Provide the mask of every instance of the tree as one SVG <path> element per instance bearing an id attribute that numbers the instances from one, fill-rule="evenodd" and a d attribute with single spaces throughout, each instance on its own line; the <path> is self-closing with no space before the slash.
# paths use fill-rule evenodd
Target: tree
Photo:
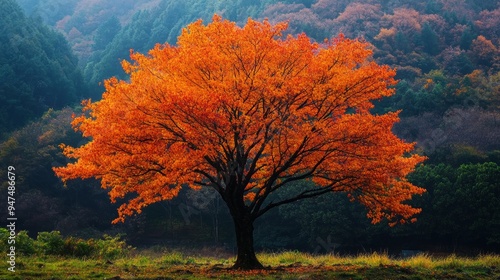
<path id="1" fill-rule="evenodd" d="M 279 2 L 275 4 L 268 5 L 262 14 L 262 17 L 273 19 L 273 22 L 279 22 L 284 21 L 288 22 L 288 27 L 287 31 L 292 34 L 295 34 L 303 32 L 307 33 L 310 37 L 322 42 L 327 37 L 326 32 L 331 26 L 331 20 L 325 19 L 320 19 L 316 13 L 311 9 L 306 7 L 302 4 L 287 4 Z"/>
<path id="2" fill-rule="evenodd" d="M 375 36 L 378 30 L 379 26 L 379 22 L 382 16 L 381 9 L 380 5 L 365 4 L 359 3 L 350 3 L 345 9 L 334 21 L 335 23 L 339 25 L 340 29 L 345 31 L 345 33 L 350 34 L 354 36 L 360 37 L 364 35 L 369 35 L 367 37 L 371 37 Z"/>
<path id="3" fill-rule="evenodd" d="M 409 177 L 415 182 L 427 187 L 428 192 L 425 198 L 428 210 L 421 217 L 419 223 L 424 222 L 424 230 L 434 239 L 439 238 L 445 244 L 451 241 L 454 248 L 459 245 L 480 244 L 487 250 L 497 249 L 500 242 L 500 235 L 498 234 L 500 227 L 499 187 L 498 176 L 500 176 L 500 166 L 493 162 L 469 163 L 462 164 L 458 167 L 441 163 L 437 165 L 430 164 L 419 168 Z"/>
<path id="4" fill-rule="evenodd" d="M 471 50 L 475 59 L 479 64 L 484 65 L 488 67 L 491 67 L 495 57 L 499 54 L 498 50 L 494 44 L 489 40 L 480 34 L 476 39 L 473 40 L 471 46 Z"/>
<path id="5" fill-rule="evenodd" d="M 431 55 L 436 55 L 440 53 L 440 49 L 439 38 L 438 34 L 434 31 L 430 24 L 426 22 L 423 26 L 421 30 L 421 37 L 423 48 L 423 50 L 427 53 Z"/>
<path id="6" fill-rule="evenodd" d="M 121 24 L 116 16 L 112 16 L 95 30 L 93 50 L 102 50 L 111 42 L 114 37 L 119 31 L 121 28 Z"/>
<path id="7" fill-rule="evenodd" d="M 212 23 L 205 25 L 199 20 L 187 26 L 179 37 L 177 46 L 158 45 L 147 54 L 131 53 L 134 63 L 123 62 L 123 68 L 130 76 L 129 82 L 112 78 L 105 82 L 106 91 L 99 102 L 84 101 L 84 110 L 88 113 L 74 119 L 73 126 L 92 140 L 78 148 L 63 146 L 65 155 L 77 161 L 54 170 L 62 180 L 94 177 L 101 180 L 102 187 L 108 189 L 112 201 L 128 198 L 119 208 L 116 223 L 154 202 L 173 199 L 183 186 L 195 189 L 214 188 L 228 207 L 235 226 L 238 254 L 234 268 L 243 269 L 262 268 L 253 249 L 253 224 L 256 219 L 277 206 L 333 192 L 343 192 L 367 207 L 369 216 L 375 224 L 385 217 L 393 223 L 410 221 L 421 210 L 402 203 L 425 190 L 410 184 L 405 178 L 424 157 L 409 154 L 415 145 L 400 140 L 390 130 L 398 119 L 397 114 L 371 115 L 372 100 L 393 94 L 395 72 L 387 66 L 380 66 L 369 60 L 371 53 L 367 44 L 340 36 L 322 45 L 312 43 L 306 35 L 281 37 L 286 28 L 285 22 L 273 25 L 267 21 L 257 22 L 250 19 L 242 29 L 234 23 L 214 16 Z M 269 195 L 278 193 L 291 183 L 304 180 L 314 182 L 282 199 L 268 200 Z"/>
<path id="8" fill-rule="evenodd" d="M 487 37 L 494 38 L 500 38 L 500 32 L 498 29 L 500 22 L 500 7 L 492 11 L 483 10 L 479 15 L 479 19 L 475 23 L 479 29 L 481 34 Z"/>

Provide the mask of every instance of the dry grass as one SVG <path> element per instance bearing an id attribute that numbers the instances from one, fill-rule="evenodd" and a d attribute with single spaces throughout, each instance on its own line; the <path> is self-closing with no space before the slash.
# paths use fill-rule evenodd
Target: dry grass
<path id="1" fill-rule="evenodd" d="M 228 270 L 234 261 L 234 257 L 221 257 L 225 254 L 214 254 L 210 251 L 208 256 L 197 252 L 172 251 L 168 249 L 153 248 L 136 252 L 117 260 L 109 261 L 97 259 L 87 259 L 52 257 L 33 257 L 18 256 L 17 273 L 11 273 L 5 268 L 0 271 L 0 279 L 141 279 L 145 280 L 152 279 L 439 279 L 443 278 L 454 279 L 500 279 L 500 256 L 492 255 L 486 255 L 473 258 L 458 257 L 453 255 L 445 257 L 433 257 L 429 255 L 423 254 L 404 259 L 397 259 L 391 258 L 386 254 L 375 253 L 349 257 L 336 255 L 315 255 L 294 251 L 289 251 L 277 253 L 261 253 L 257 256 L 267 269 L 249 272 Z"/>

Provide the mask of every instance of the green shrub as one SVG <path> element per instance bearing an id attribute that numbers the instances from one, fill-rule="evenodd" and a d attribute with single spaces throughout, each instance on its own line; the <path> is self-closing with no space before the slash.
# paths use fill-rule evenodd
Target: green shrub
<path id="1" fill-rule="evenodd" d="M 31 255 L 35 253 L 36 253 L 36 249 L 35 242 L 28 234 L 28 232 L 23 230 L 18 233 L 16 239 L 16 248 L 20 254 L 21 253 L 28 255 Z"/>
<path id="2" fill-rule="evenodd" d="M 127 245 L 125 241 L 121 240 L 121 236 L 118 235 L 114 237 L 108 235 L 104 235 L 104 238 L 96 241 L 97 248 L 98 252 L 98 257 L 106 259 L 114 259 L 122 256 L 132 248 Z"/>
<path id="3" fill-rule="evenodd" d="M 9 230 L 5 228 L 0 228 L 0 250 L 5 253 L 11 245 L 16 247 L 16 252 L 28 255 L 34 254 L 36 252 L 35 243 L 33 239 L 28 236 L 27 231 L 20 231 L 16 236 L 15 240 L 15 244 L 8 244 L 9 240 L 10 234 Z"/>
<path id="4" fill-rule="evenodd" d="M 115 259 L 123 256 L 133 248 L 127 245 L 125 241 L 121 239 L 120 235 L 114 236 L 104 235 L 102 239 L 84 239 L 73 237 L 69 237 L 63 238 L 59 231 L 45 232 L 39 232 L 36 240 L 29 237 L 27 231 L 20 231 L 17 235 L 15 244 L 17 252 L 27 255 L 37 254 L 42 255 L 54 255 L 80 257 L 96 257 L 106 259 Z M 12 244 L 8 244 L 10 233 L 6 228 L 0 228 L 0 250 L 6 252 Z"/>
<path id="5" fill-rule="evenodd" d="M 54 231 L 50 232 L 39 232 L 37 238 L 36 242 L 36 246 L 39 250 L 40 253 L 47 255 L 63 255 L 64 251 L 64 241 L 59 231 Z"/>
<path id="6" fill-rule="evenodd" d="M 96 244 L 94 240 L 93 239 L 85 240 L 78 238 L 73 237 L 69 237 L 64 240 L 64 255 L 68 255 L 78 257 L 89 257 L 95 254 L 96 250 Z"/>
<path id="7" fill-rule="evenodd" d="M 8 230 L 5 228 L 0 228 L 0 248 L 1 252 L 5 252 L 8 250 L 9 246 L 8 241 L 9 235 L 10 235 Z"/>

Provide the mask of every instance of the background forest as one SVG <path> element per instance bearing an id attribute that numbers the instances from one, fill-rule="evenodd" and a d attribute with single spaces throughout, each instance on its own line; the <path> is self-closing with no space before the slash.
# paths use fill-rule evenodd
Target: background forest
<path id="1" fill-rule="evenodd" d="M 74 146 L 85 140 L 70 127 L 71 115 L 80 111 L 78 105 L 83 98 L 101 99 L 103 80 L 113 76 L 125 78 L 119 61 L 128 58 L 131 49 L 144 53 L 158 43 L 174 44 L 182 28 L 199 17 L 207 23 L 215 12 L 242 25 L 250 17 L 257 19 L 268 18 L 271 22 L 288 21 L 290 34 L 304 32 L 318 42 L 342 32 L 346 37 L 363 39 L 372 44 L 376 62 L 397 68 L 396 94 L 377 103 L 373 113 L 401 110 L 401 122 L 394 128 L 397 134 L 408 141 L 416 141 L 418 152 L 430 158 L 409 177 L 413 183 L 428 190 L 422 197 L 417 197 L 410 203 L 423 209 L 416 223 L 389 228 L 386 223 L 371 225 L 362 206 L 350 203 L 343 194 L 334 194 L 281 207 L 256 224 L 256 247 L 269 250 L 297 249 L 319 253 L 330 252 L 361 252 L 381 249 L 398 252 L 403 249 L 464 253 L 500 251 L 500 5 L 498 1 L 451 0 L 412 1 L 390 0 L 298 0 L 294 1 L 254 0 L 183 1 L 169 0 L 110 1 L 98 0 L 2 0 L 0 6 L 0 177 L 6 178 L 6 166 L 15 165 L 18 174 L 16 200 L 19 229 L 27 230 L 32 236 L 41 231 L 59 230 L 65 235 L 93 237 L 108 233 L 124 233 L 132 244 L 177 244 L 218 245 L 234 249 L 233 225 L 228 213 L 215 193 L 184 190 L 176 199 L 151 205 L 140 215 L 127 220 L 124 224 L 111 226 L 111 222 L 116 216 L 116 207 L 95 181 L 72 181 L 65 188 L 50 168 L 67 163 L 58 146 L 62 142 Z M 4 179 L 0 199 L 5 200 L 7 184 Z M 0 214 L 5 218 L 7 208 L 1 207 Z"/>

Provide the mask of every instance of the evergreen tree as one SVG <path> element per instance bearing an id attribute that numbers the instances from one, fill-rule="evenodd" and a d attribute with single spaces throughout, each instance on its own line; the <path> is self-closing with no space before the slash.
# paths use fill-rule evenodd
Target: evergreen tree
<path id="1" fill-rule="evenodd" d="M 18 4 L 12 0 L 0 1 L 0 44 L 1 48 L 0 57 L 0 115 L 0 133 L 4 133 L 20 127 L 29 121 L 39 116 L 49 108 L 59 109 L 77 100 L 77 96 L 84 94 L 85 88 L 81 74 L 77 67 L 77 59 L 72 53 L 66 41 L 62 35 L 44 26 L 39 19 L 26 18 Z"/>
<path id="2" fill-rule="evenodd" d="M 477 37 L 472 30 L 472 28 L 470 25 L 465 28 L 460 38 L 460 48 L 464 50 L 469 50 L 471 46 L 473 40 Z"/>
<path id="3" fill-rule="evenodd" d="M 437 55 L 440 51 L 439 37 L 438 35 L 432 28 L 428 23 L 425 23 L 422 28 L 421 33 L 421 37 L 423 48 L 425 52 L 431 55 Z"/>
<path id="4" fill-rule="evenodd" d="M 121 24 L 116 16 L 113 16 L 97 28 L 96 33 L 94 37 L 94 41 L 93 50 L 95 51 L 99 50 L 103 50 L 113 39 L 118 32 L 119 32 L 121 28 Z"/>

